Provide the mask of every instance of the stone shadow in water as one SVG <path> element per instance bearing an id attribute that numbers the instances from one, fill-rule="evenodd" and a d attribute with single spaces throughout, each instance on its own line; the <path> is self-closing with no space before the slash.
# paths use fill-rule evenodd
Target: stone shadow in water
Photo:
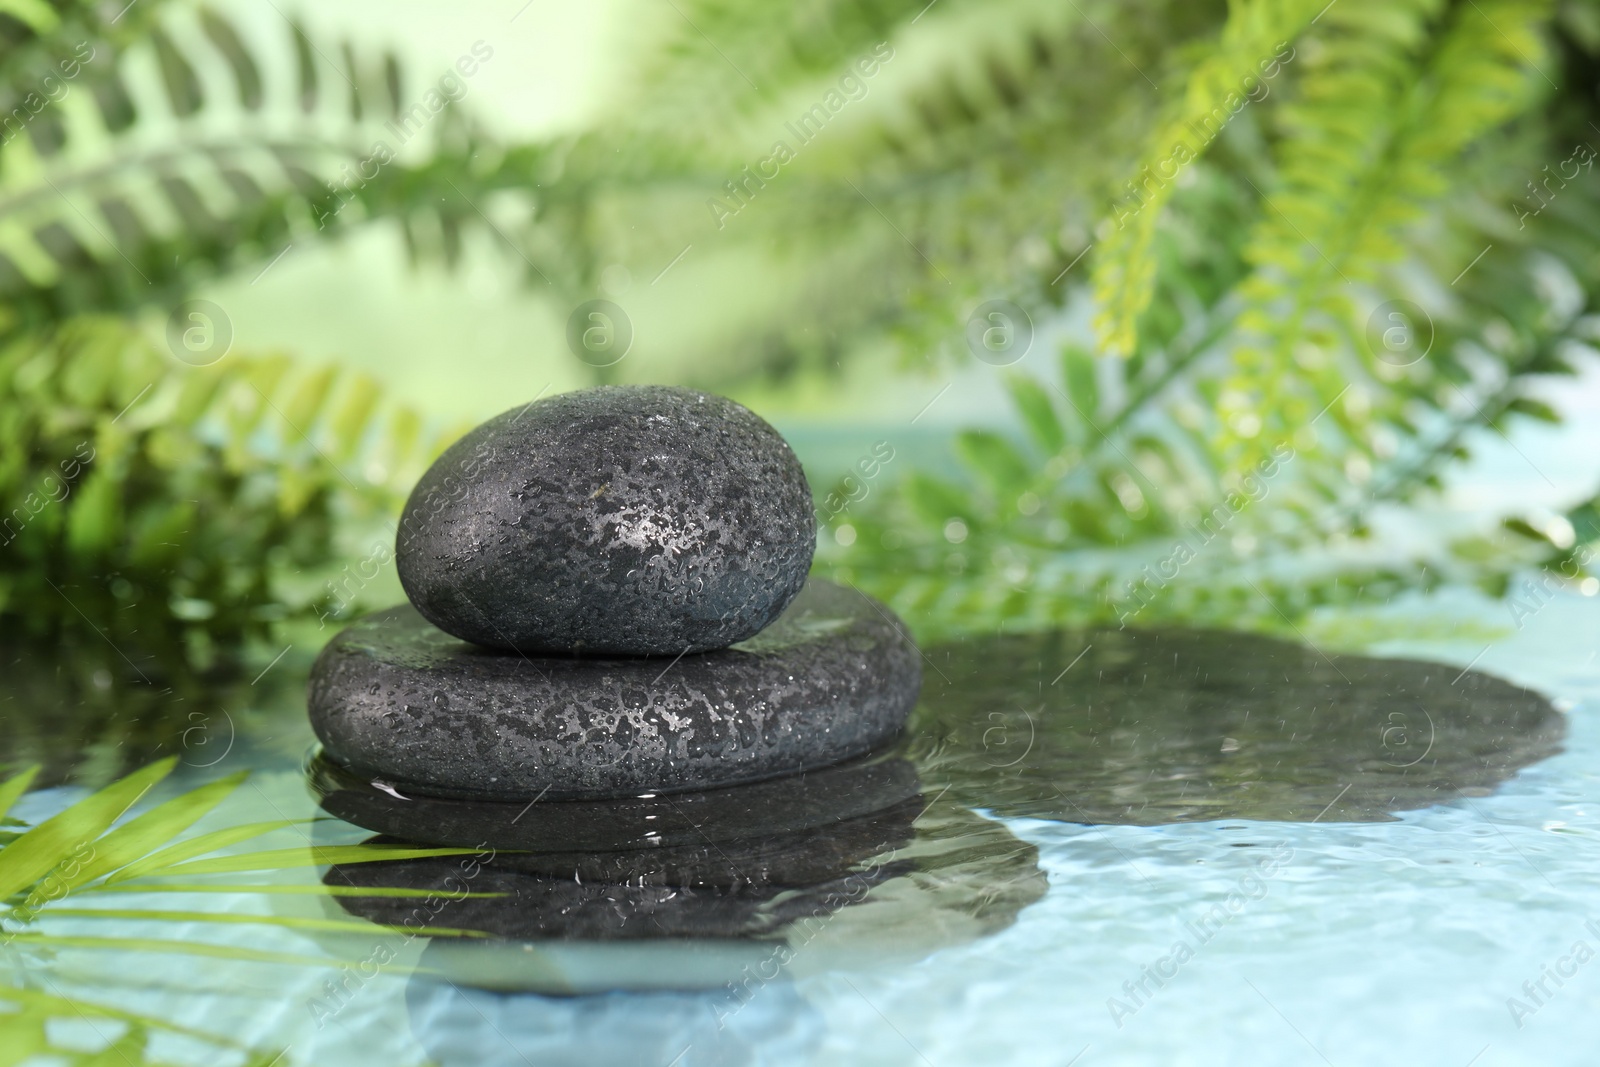
<path id="1" fill-rule="evenodd" d="M 912 716 L 903 749 L 930 793 L 947 787 L 957 802 L 1005 816 L 1041 817 L 1076 823 L 1153 825 L 1232 818 L 1285 821 L 1382 821 L 1398 812 L 1488 793 L 1519 770 L 1560 751 L 1566 718 L 1540 695 L 1486 674 L 1438 663 L 1332 654 L 1261 636 L 1226 631 L 1091 631 L 981 637 L 930 648 L 920 704 Z"/>

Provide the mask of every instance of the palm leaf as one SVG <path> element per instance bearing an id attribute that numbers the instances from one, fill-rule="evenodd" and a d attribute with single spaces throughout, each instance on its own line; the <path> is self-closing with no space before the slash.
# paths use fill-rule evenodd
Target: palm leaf
<path id="1" fill-rule="evenodd" d="M 154 851 L 147 849 L 135 859 L 111 873 L 106 880 L 106 886 L 156 873 L 182 862 L 282 829 L 302 825 L 304 820 L 285 819 L 237 825 L 199 835 Z"/>
<path id="2" fill-rule="evenodd" d="M 249 772 L 240 772 L 178 796 L 142 814 L 100 838 L 96 843 L 93 858 L 82 866 L 75 875 L 63 879 L 60 885 L 69 890 L 120 869 L 149 854 L 151 849 L 181 834 L 221 803 L 247 776 Z"/>
<path id="3" fill-rule="evenodd" d="M 82 851 L 92 849 L 100 835 L 171 770 L 177 759 L 169 757 L 111 784 L 26 832 L 0 850 L 0 900 L 8 899 L 38 881 Z"/>
<path id="4" fill-rule="evenodd" d="M 206 874 L 252 872 L 319 866 L 479 854 L 479 850 L 472 848 L 418 848 L 387 846 L 352 845 L 299 848 L 275 850 L 187 862 L 164 868 L 160 874 L 173 877 Z"/>
<path id="5" fill-rule="evenodd" d="M 344 933 L 371 934 L 375 924 L 364 920 L 348 920 L 293 916 L 251 915 L 170 909 L 125 909 L 56 907 L 50 910 L 51 919 L 101 919 L 137 922 L 207 923 L 221 925 L 253 925 L 274 926 L 286 929 Z M 429 935 L 477 937 L 486 936 L 483 932 L 429 926 Z M 410 933 L 400 927 L 391 927 L 398 932 Z"/>

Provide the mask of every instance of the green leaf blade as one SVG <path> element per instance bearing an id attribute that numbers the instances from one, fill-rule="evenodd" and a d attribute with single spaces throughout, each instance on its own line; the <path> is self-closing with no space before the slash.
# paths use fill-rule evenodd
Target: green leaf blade
<path id="1" fill-rule="evenodd" d="M 86 847 L 92 849 L 97 839 L 153 786 L 169 774 L 176 762 L 176 757 L 168 757 L 118 780 L 31 829 L 0 851 L 0 899 L 5 899 L 32 885 Z"/>

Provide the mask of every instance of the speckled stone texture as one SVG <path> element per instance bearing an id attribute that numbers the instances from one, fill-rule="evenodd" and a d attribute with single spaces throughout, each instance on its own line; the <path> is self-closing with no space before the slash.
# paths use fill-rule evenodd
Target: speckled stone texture
<path id="1" fill-rule="evenodd" d="M 381 780 L 401 792 L 488 799 L 601 798 L 710 788 L 760 780 L 830 764 L 870 751 L 899 732 L 916 699 L 921 680 L 920 653 L 889 610 L 857 591 L 813 580 L 773 626 L 733 648 L 666 659 L 530 657 L 480 648 L 449 637 L 405 605 L 367 616 L 333 639 L 313 667 L 309 698 L 310 720 L 329 757 L 353 773 Z"/>
<path id="2" fill-rule="evenodd" d="M 805 583 L 815 545 L 814 507 L 801 465 L 777 430 L 731 400 L 683 388 L 608 386 L 555 396 L 505 412 L 476 428 L 445 452 L 421 478 L 404 508 L 397 538 L 397 569 L 408 598 L 422 615 L 449 634 L 483 645 L 535 654 L 674 655 L 725 647 L 755 635 L 779 616 Z"/>

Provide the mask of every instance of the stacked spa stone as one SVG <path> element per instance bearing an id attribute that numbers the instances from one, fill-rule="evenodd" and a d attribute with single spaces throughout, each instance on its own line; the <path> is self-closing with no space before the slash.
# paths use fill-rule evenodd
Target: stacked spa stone
<path id="1" fill-rule="evenodd" d="M 398 792 L 485 799 L 605 798 L 733 785 L 826 766 L 871 750 L 899 733 L 921 685 L 919 653 L 889 610 L 857 591 L 807 578 L 816 532 L 811 496 L 799 462 L 779 434 L 756 415 L 724 397 L 666 387 L 600 387 L 522 405 L 479 426 L 441 456 L 410 494 L 397 535 L 397 567 L 410 603 L 362 618 L 331 641 L 312 670 L 311 721 L 329 760 Z"/>

